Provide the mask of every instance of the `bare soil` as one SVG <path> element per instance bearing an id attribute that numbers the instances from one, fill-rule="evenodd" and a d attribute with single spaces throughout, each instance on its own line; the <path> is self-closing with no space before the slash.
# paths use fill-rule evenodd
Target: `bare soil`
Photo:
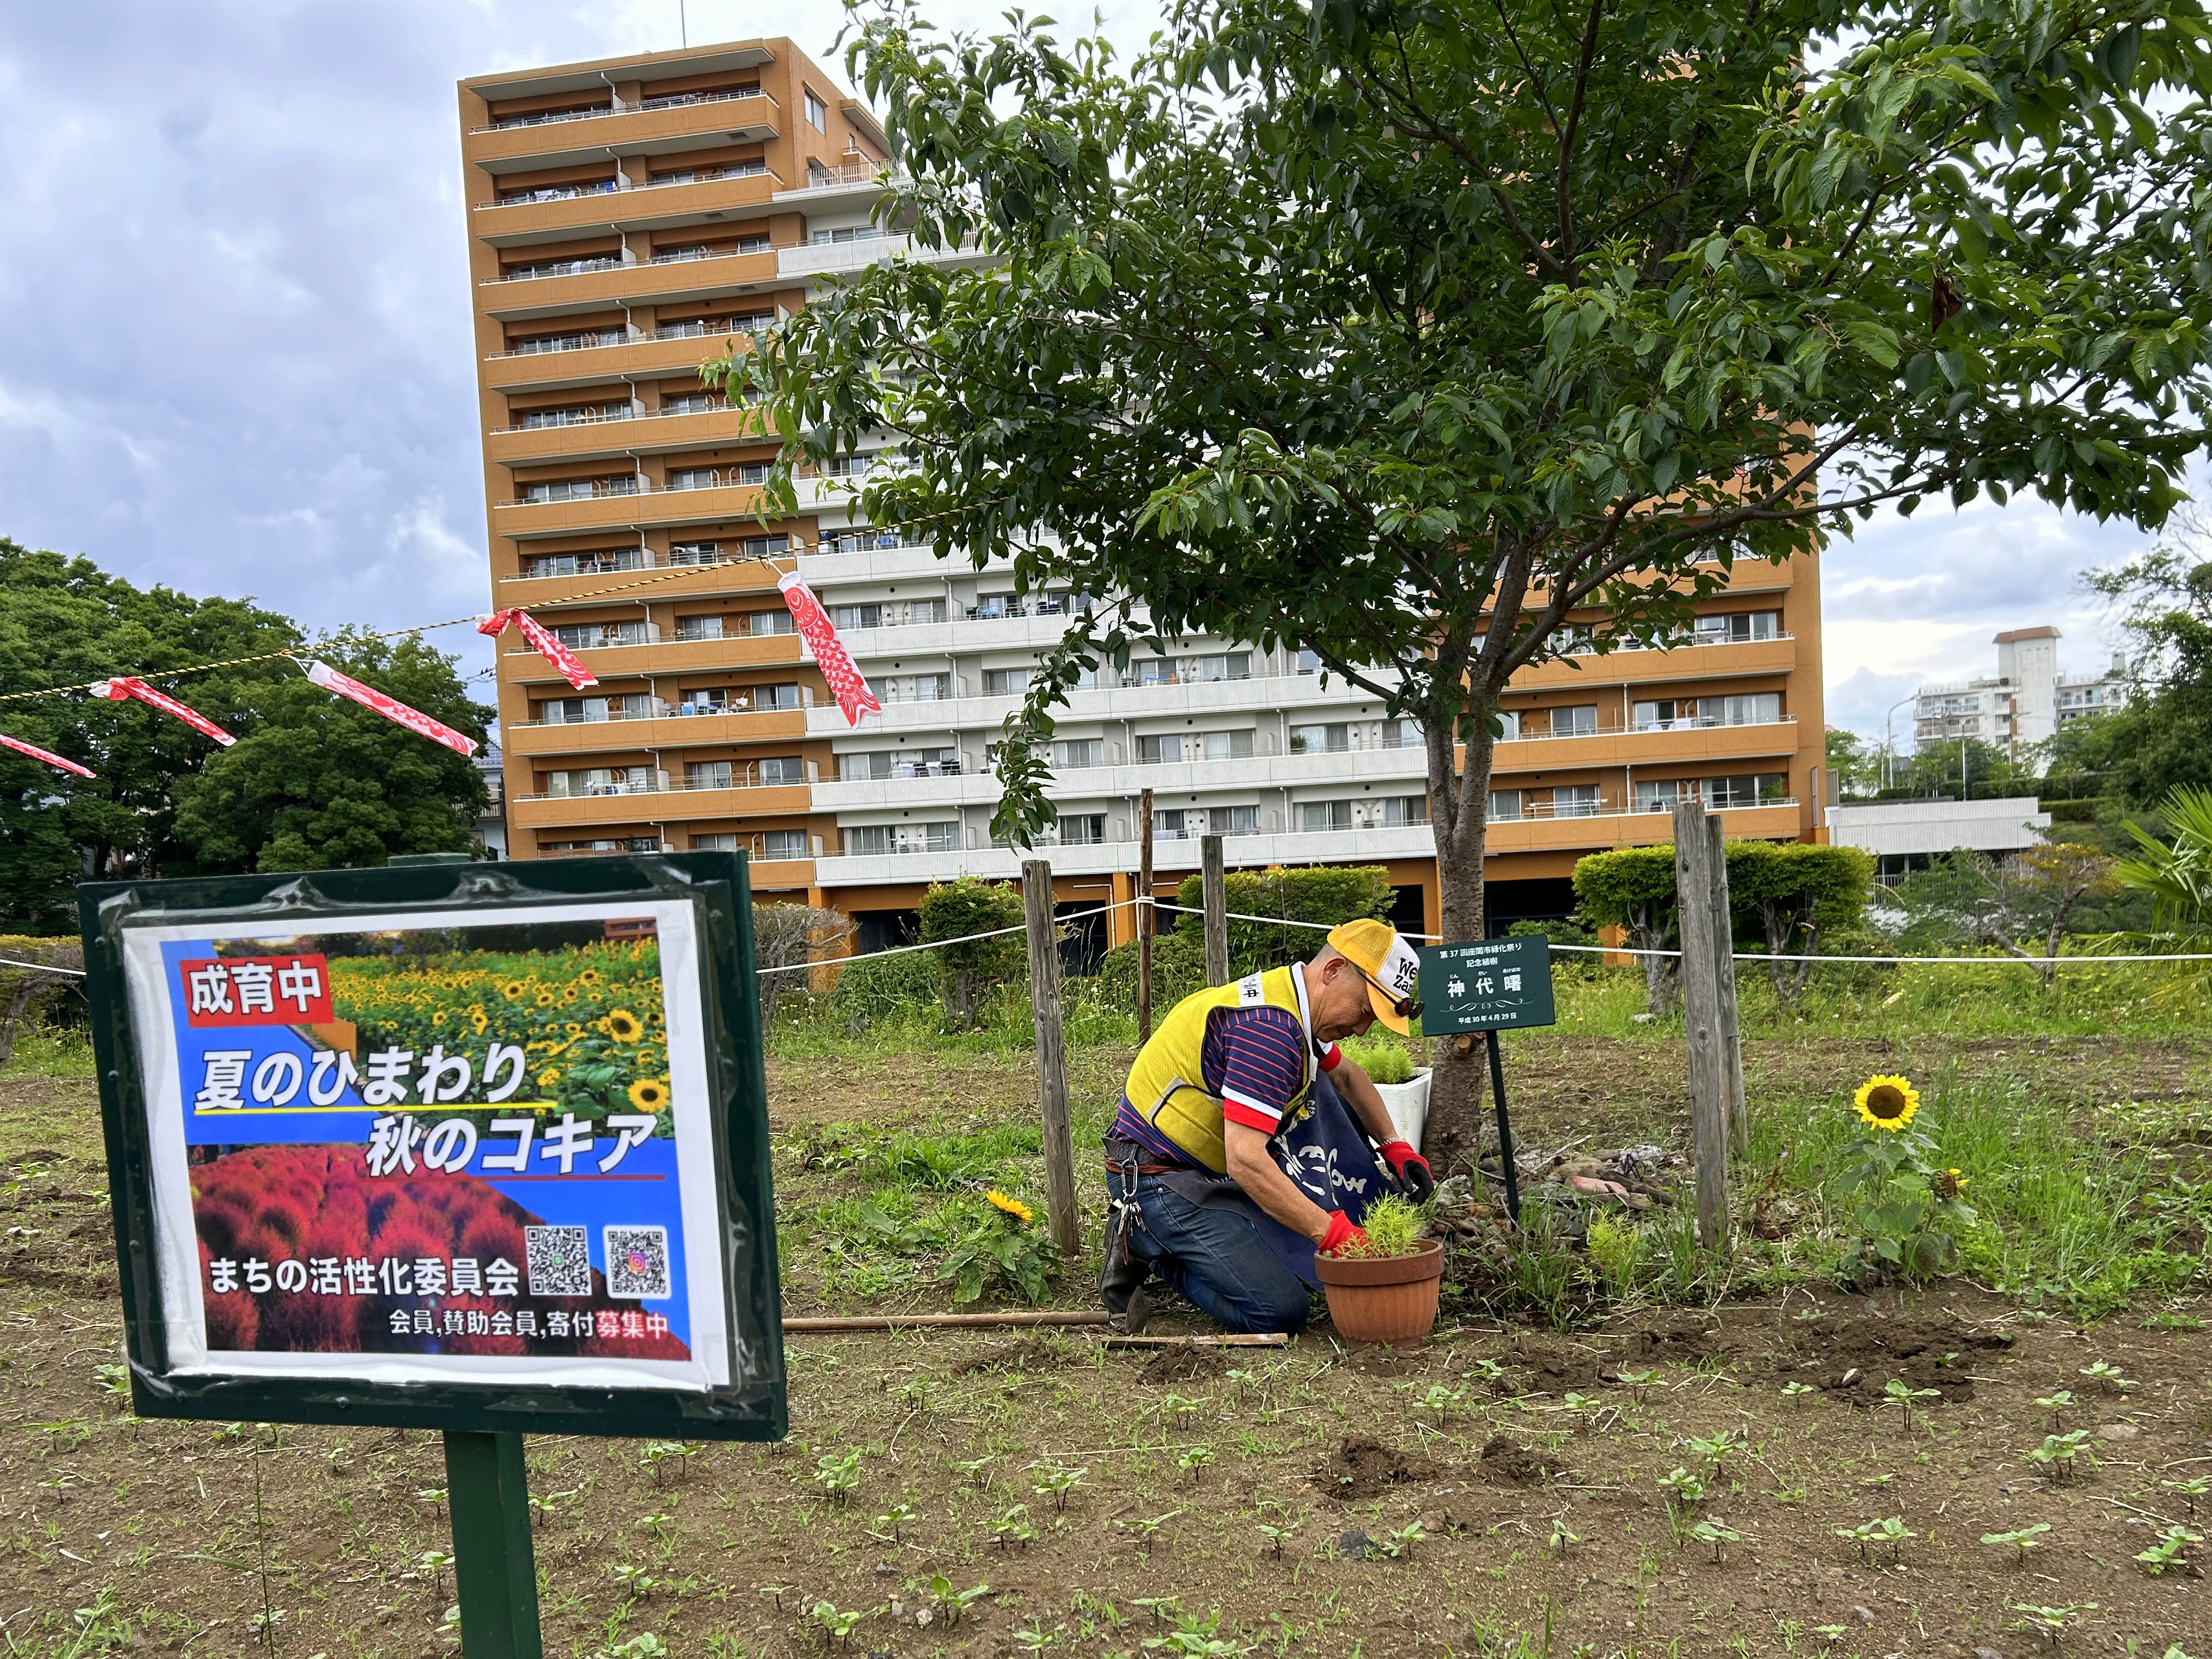
<path id="1" fill-rule="evenodd" d="M 2018 1604 L 2081 1607 L 2059 1654 L 2212 1650 L 2212 1592 L 2190 1568 L 2151 1576 L 2131 1559 L 2192 1509 L 2167 1483 L 2212 1474 L 2212 1333 L 2148 1328 L 2130 1315 L 2083 1330 L 1960 1285 L 1914 1297 L 1795 1291 L 1784 1300 L 1630 1316 L 1573 1333 L 1462 1323 L 1411 1352 L 1352 1350 L 1322 1324 L 1286 1350 L 1156 1354 L 1102 1348 L 1093 1337 L 970 1331 L 809 1335 L 791 1341 L 793 1437 L 780 1447 L 713 1445 L 647 1467 L 640 1443 L 544 1437 L 530 1443 L 547 1654 L 590 1659 L 653 1632 L 675 1656 L 1012 1654 L 1025 1630 L 1072 1655 L 1133 1654 L 1174 1628 L 1164 1597 L 1272 1654 L 1470 1656 L 1553 1653 L 2029 1658 L 2053 1649 L 2024 1627 Z M 116 1652 L 252 1656 L 265 1593 L 279 1655 L 372 1659 L 454 1653 L 441 1448 L 424 1434 L 135 1421 L 99 1383 L 120 1341 L 95 1097 L 89 1081 L 0 1078 L 0 1640 L 40 1659 Z M 1017 1110 L 1035 1096 L 1025 1057 L 927 1073 L 909 1055 L 856 1067 L 776 1067 L 777 1124 Z M 1519 1106 L 1531 1136 L 1644 1137 L 1674 1100 L 1662 1068 L 1565 1038 L 1521 1055 Z M 2089 1098 L 2202 1098 L 2202 1048 L 2004 1043 L 2001 1060 Z M 1753 1077 L 1828 1079 L 1880 1058 L 1862 1043 L 1752 1044 Z M 1710 1494 L 1696 1512 L 1743 1535 L 1721 1549 L 1681 1539 L 1658 1482 L 1678 1466 L 1703 1475 Z M 2057 1480 L 2026 1458 L 2055 1429 L 2090 1431 L 2096 1467 Z M 861 1449 L 862 1484 L 842 1504 L 819 1490 L 816 1458 Z M 1865 1553 L 1836 1531 L 1894 1515 L 1914 1535 Z M 949 1628 L 927 1586 L 992 1586 Z M 810 1616 L 821 1601 L 867 1615 L 842 1644 Z M 1022 1504 L 1038 1534 L 1028 1546 L 998 1543 L 993 1527 Z M 1688 1442 L 1726 1432 L 1742 1445 L 1712 1472 Z M 1979 1539 L 2047 1522 L 2032 1555 Z M 1060 1509 L 1037 1478 L 1054 1468 L 1085 1471 Z M 2106 1393 L 2082 1371 L 2104 1359 L 2136 1385 Z M 1893 1378 L 1936 1393 L 1905 1410 L 1886 1395 Z M 1188 1311 L 1154 1328 L 1201 1333 Z"/>

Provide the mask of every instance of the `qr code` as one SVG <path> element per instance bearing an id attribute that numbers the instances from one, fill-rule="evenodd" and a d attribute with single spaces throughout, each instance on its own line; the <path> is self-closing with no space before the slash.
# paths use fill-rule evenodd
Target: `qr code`
<path id="1" fill-rule="evenodd" d="M 671 1295 L 666 1228 L 660 1226 L 609 1227 L 604 1228 L 608 1295 L 617 1298 L 665 1298 Z"/>
<path id="2" fill-rule="evenodd" d="M 586 1228 L 579 1226 L 532 1225 L 524 1227 L 529 1288 L 532 1295 L 552 1297 L 591 1296 L 592 1287 Z"/>

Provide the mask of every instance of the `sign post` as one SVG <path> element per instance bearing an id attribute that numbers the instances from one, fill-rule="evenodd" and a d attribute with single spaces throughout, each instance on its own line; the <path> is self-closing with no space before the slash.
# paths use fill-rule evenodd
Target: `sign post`
<path id="1" fill-rule="evenodd" d="M 88 884 L 78 888 L 134 1409 L 147 1417 L 435 1429 L 444 1433 L 461 1626 L 471 1659 L 541 1659 L 523 1437 L 529 1432 L 735 1440 L 781 1438 L 787 1407 L 747 864 L 734 854 L 689 854 Z"/>
<path id="2" fill-rule="evenodd" d="M 1540 935 L 1420 947 L 1419 990 L 1424 1035 L 1483 1034 L 1486 1043 L 1507 1206 L 1516 1225 L 1522 1211 L 1505 1088 L 1500 1039 L 1503 1030 L 1554 1024 L 1555 1004 L 1547 939 Z"/>

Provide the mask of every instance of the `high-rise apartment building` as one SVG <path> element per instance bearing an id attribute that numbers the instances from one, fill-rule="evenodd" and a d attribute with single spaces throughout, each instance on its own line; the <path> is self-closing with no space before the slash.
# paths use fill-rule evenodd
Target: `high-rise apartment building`
<path id="1" fill-rule="evenodd" d="M 1996 677 L 1923 685 L 1916 692 L 1915 739 L 1923 747 L 1972 738 L 1993 744 L 2017 759 L 2027 748 L 2048 741 L 2063 723 L 2120 708 L 2128 696 L 2128 671 L 2124 656 L 2116 653 L 2106 671 L 2094 676 L 2061 674 L 2057 661 L 2058 629 L 2046 625 L 2000 632 L 1994 639 L 1999 653 Z"/>
<path id="2" fill-rule="evenodd" d="M 473 78 L 460 87 L 494 588 L 499 605 L 525 605 L 578 651 L 602 684 L 576 694 L 513 634 L 501 644 L 499 681 L 512 858 L 662 847 L 747 848 L 757 888 L 837 905 L 884 934 L 911 913 L 926 884 L 961 872 L 1012 876 L 1018 855 L 991 842 L 993 744 L 1038 654 L 1091 599 L 1072 591 L 1016 596 L 1004 570 L 978 571 L 854 519 L 849 489 L 891 453 L 864 450 L 808 483 L 797 518 L 763 527 L 757 486 L 776 447 L 754 410 L 727 406 L 698 385 L 697 365 L 802 305 L 823 279 L 914 249 L 875 216 L 888 148 L 874 119 L 786 40 L 768 40 Z M 1420 734 L 1299 655 L 1199 637 L 1075 691 L 1053 752 L 1059 825 L 1049 850 L 1063 903 L 1127 897 L 1136 870 L 1139 793 L 1151 787 L 1162 890 L 1196 865 L 1200 834 L 1224 833 L 1231 865 L 1382 863 L 1401 890 L 1401 924 L 1437 932 L 1438 905 Z M 1666 840 L 1673 803 L 1686 792 L 1723 809 L 1731 836 L 1813 839 L 1825 786 L 1817 561 L 1742 562 L 1675 648 L 1573 656 L 1517 676 L 1497 753 L 1489 847 L 1493 918 L 1565 914 L 1573 860 L 1589 851 Z M 850 727 L 799 645 L 775 586 L 793 567 L 816 588 L 884 708 Z"/>

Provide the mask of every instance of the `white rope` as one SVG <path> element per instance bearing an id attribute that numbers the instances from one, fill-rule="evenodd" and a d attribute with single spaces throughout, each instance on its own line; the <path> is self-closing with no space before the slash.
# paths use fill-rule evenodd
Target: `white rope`
<path id="1" fill-rule="evenodd" d="M 757 969 L 759 975 L 824 967 L 842 968 L 859 962 L 900 954 L 931 950 L 1026 932 L 1026 923 L 954 939 L 891 947 L 857 956 L 826 957 Z M 1104 905 L 1054 918 L 1055 924 L 1082 920 L 1138 902 L 1135 899 L 1113 902 Z"/>
<path id="2" fill-rule="evenodd" d="M 1334 931 L 1334 926 L 1282 918 L 1273 918 L 1233 912 L 1224 912 L 1228 918 L 1263 924 L 1293 927 L 1326 933 Z M 1177 911 L 1189 915 L 1204 915 L 1202 910 L 1155 899 L 1152 902 L 1160 909 Z M 1428 942 L 1442 942 L 1442 937 L 1401 931 L 1399 937 Z"/>
<path id="3" fill-rule="evenodd" d="M 33 969 L 37 971 L 56 974 L 84 976 L 87 970 L 77 969 L 22 961 L 12 958 L 0 957 L 0 966 L 14 967 Z"/>

